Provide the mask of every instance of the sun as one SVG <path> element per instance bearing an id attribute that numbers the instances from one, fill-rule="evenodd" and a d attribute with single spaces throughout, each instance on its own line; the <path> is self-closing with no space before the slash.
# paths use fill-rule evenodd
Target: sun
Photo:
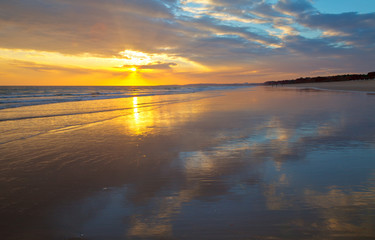
<path id="1" fill-rule="evenodd" d="M 128 69 L 131 71 L 136 72 L 137 70 L 137 68 L 136 67 L 132 67 Z"/>

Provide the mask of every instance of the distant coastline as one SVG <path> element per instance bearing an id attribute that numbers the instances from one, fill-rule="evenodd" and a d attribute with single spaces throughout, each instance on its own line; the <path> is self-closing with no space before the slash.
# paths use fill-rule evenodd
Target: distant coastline
<path id="1" fill-rule="evenodd" d="M 347 74 L 343 75 L 325 76 L 311 77 L 299 78 L 292 80 L 286 80 L 270 81 L 264 82 L 264 85 L 274 85 L 295 84 L 300 84 L 313 83 L 334 82 L 348 81 L 357 80 L 370 80 L 375 79 L 375 72 L 370 72 L 366 74 Z"/>

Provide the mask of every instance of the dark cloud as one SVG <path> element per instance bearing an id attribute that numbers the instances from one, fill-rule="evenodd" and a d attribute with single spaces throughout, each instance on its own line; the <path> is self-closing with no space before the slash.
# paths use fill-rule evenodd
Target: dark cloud
<path id="1" fill-rule="evenodd" d="M 314 7 L 312 6 L 310 1 L 306 0 L 279 0 L 275 7 L 280 11 L 284 12 L 288 14 L 296 15 L 307 14 L 316 11 Z"/>
<path id="2" fill-rule="evenodd" d="M 275 63 L 274 59 L 283 59 L 283 62 L 294 62 L 297 69 L 323 68 L 313 59 L 318 57 L 326 62 L 335 62 L 329 65 L 344 66 L 351 69 L 363 69 L 363 66 L 370 67 L 364 71 L 372 71 L 369 61 L 374 61 L 375 37 L 375 13 L 361 14 L 357 13 L 325 14 L 319 12 L 310 0 L 280 0 L 274 4 L 261 0 L 214 0 L 201 11 L 189 12 L 183 10 L 182 2 L 177 0 L 110 0 L 106 1 L 94 0 L 30 0 L 4 1 L 0 0 L 0 48 L 21 49 L 31 49 L 58 52 L 65 54 L 82 54 L 86 53 L 109 57 L 115 56 L 122 57 L 118 53 L 127 49 L 151 53 L 164 53 L 177 57 L 183 57 L 207 66 L 237 66 L 245 68 L 249 65 L 263 68 L 266 64 Z M 160 63 L 140 68 L 167 69 L 174 65 L 169 63 Z"/>
<path id="3" fill-rule="evenodd" d="M 290 50 L 294 52 L 298 52 L 306 54 L 308 54 L 311 56 L 320 56 L 323 54 L 339 54 L 349 50 L 347 49 L 342 49 L 339 47 L 335 47 L 332 42 L 329 41 L 329 39 L 311 39 L 299 36 L 289 36 L 285 38 L 285 47 Z"/>
<path id="4" fill-rule="evenodd" d="M 375 40 L 375 13 L 367 14 L 360 14 L 352 12 L 353 13 L 331 14 L 318 14 L 308 15 L 300 19 L 299 18 L 299 22 L 307 27 L 314 29 L 319 29 L 325 31 L 332 32 L 332 34 L 337 34 L 336 40 L 341 41 L 347 41 L 353 43 L 354 46 L 368 48 L 374 48 Z"/>
<path id="5" fill-rule="evenodd" d="M 231 34 L 234 34 L 247 39 L 252 42 L 257 41 L 262 41 L 266 43 L 278 43 L 280 42 L 278 38 L 269 35 L 263 34 L 258 33 L 253 31 L 251 27 L 242 27 L 226 25 L 223 24 L 218 20 L 214 18 L 210 17 L 204 17 L 197 20 L 192 20 L 193 23 L 201 24 L 197 27 L 200 28 L 208 28 L 215 32 Z"/>
<path id="6" fill-rule="evenodd" d="M 171 69 L 171 66 L 177 66 L 177 64 L 175 63 L 159 63 L 155 64 L 152 64 L 139 66 L 138 68 L 141 69 Z"/>
<path id="7" fill-rule="evenodd" d="M 245 6 L 250 6 L 250 7 L 261 2 L 264 2 L 261 0 L 214 0 L 212 1 L 216 4 L 222 5 L 229 6 L 233 5 L 247 7 Z"/>
<path id="8" fill-rule="evenodd" d="M 158 63 L 153 63 L 145 65 L 123 65 L 123 68 L 137 67 L 135 68 L 139 69 L 147 69 L 160 70 L 171 69 L 172 66 L 177 66 L 177 63 L 168 63 L 156 62 Z"/>
<path id="9" fill-rule="evenodd" d="M 282 17 L 284 17 L 285 16 L 281 13 L 275 10 L 271 4 L 267 4 L 266 2 L 262 1 L 261 1 L 250 10 L 252 14 L 254 14 L 257 16 L 269 18 Z"/>
<path id="10" fill-rule="evenodd" d="M 21 69 L 30 70 L 38 72 L 43 72 L 56 73 L 56 72 L 68 74 L 79 75 L 86 75 L 94 73 L 104 74 L 107 75 L 116 76 L 120 75 L 122 76 L 126 76 L 129 74 L 126 72 L 116 72 L 108 70 L 98 69 L 81 68 L 73 67 L 68 67 L 46 64 L 40 64 L 28 61 L 23 61 L 13 60 L 8 64 L 17 69 Z"/>
<path id="11" fill-rule="evenodd" d="M 76 54 L 86 52 L 111 56 L 125 49 L 136 48 L 146 50 L 152 50 L 156 42 L 166 45 L 174 45 L 177 30 L 166 20 L 172 17 L 171 9 L 166 7 L 162 2 L 156 0 L 142 1 L 121 1 L 117 0 L 107 1 L 88 1 L 84 0 L 76 1 L 28 1 L 24 0 L 15 2 L 2 2 L 0 6 L 2 13 L 0 17 L 3 28 L 0 37 L 1 47 L 12 48 L 34 49 Z"/>

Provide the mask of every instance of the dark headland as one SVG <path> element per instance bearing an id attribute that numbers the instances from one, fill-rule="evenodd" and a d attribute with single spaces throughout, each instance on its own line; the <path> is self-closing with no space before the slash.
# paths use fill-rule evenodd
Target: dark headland
<path id="1" fill-rule="evenodd" d="M 330 76 L 307 77 L 291 80 L 269 81 L 264 83 L 263 85 L 270 86 L 284 86 L 288 87 L 309 88 L 314 88 L 332 90 L 354 91 L 375 92 L 375 72 L 370 72 L 366 74 L 350 74 Z"/>
<path id="2" fill-rule="evenodd" d="M 375 72 L 370 72 L 366 74 L 347 74 L 343 75 L 325 76 L 299 78 L 292 80 L 290 80 L 268 81 L 263 84 L 267 85 L 278 85 L 289 84 L 310 83 L 333 82 L 343 81 L 362 80 L 368 80 L 375 79 Z"/>

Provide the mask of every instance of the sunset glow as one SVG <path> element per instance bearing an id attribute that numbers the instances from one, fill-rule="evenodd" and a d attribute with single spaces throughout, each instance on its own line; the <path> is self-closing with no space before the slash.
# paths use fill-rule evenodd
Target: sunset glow
<path id="1" fill-rule="evenodd" d="M 242 239 L 277 240 L 314 239 L 375 239 L 375 0 L 0 0 L 0 240 L 73 239 L 107 240 L 114 239 L 210 239 L 221 240 Z"/>
<path id="2" fill-rule="evenodd" d="M 142 1 L 92 1 L 88 4 L 81 1 L 22 1 L 21 2 L 7 1 L 0 3 L 1 14 L 0 55 L 0 85 L 152 85 L 206 83 L 236 83 L 288 79 L 298 77 L 340 74 L 372 71 L 374 59 L 373 30 L 375 15 L 375 3 L 367 0 L 351 1 L 342 1 L 276 0 L 232 1 L 220 0 L 183 0 L 175 1 L 151 0 L 146 3 Z"/>

